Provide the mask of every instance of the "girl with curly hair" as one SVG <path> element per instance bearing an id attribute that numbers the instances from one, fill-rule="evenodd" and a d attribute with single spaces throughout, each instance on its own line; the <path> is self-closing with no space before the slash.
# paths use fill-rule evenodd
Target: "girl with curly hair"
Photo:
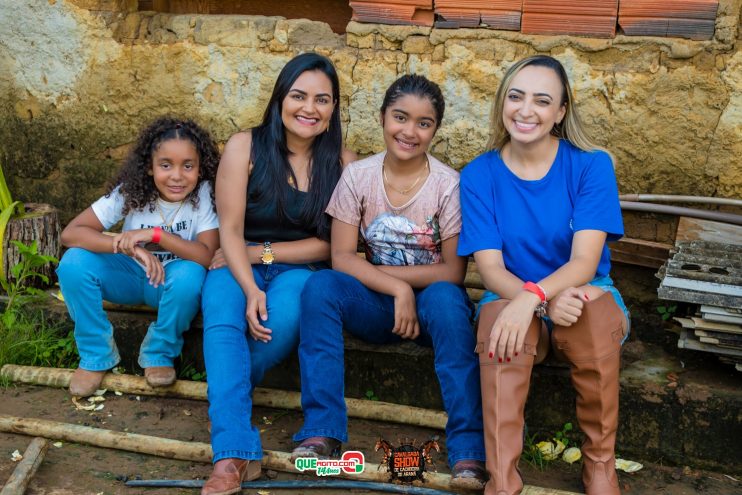
<path id="1" fill-rule="evenodd" d="M 75 337 L 81 360 L 70 382 L 70 392 L 76 396 L 89 396 L 98 389 L 105 372 L 118 364 L 120 357 L 113 338 L 113 329 L 102 307 L 103 300 L 121 304 L 145 304 L 158 308 L 157 320 L 151 324 L 140 348 L 139 365 L 144 369 L 147 382 L 152 386 L 167 386 L 175 381 L 174 359 L 181 353 L 185 333 L 199 308 L 201 288 L 208 266 L 219 243 L 218 222 L 213 203 L 213 184 L 219 160 L 219 153 L 209 133 L 192 121 L 164 117 L 156 120 L 143 130 L 108 192 L 70 222 L 61 235 L 62 243 L 68 248 L 57 269 L 61 289 L 70 314 L 75 323 Z M 122 233 L 112 236 L 102 233 L 123 219 Z"/>

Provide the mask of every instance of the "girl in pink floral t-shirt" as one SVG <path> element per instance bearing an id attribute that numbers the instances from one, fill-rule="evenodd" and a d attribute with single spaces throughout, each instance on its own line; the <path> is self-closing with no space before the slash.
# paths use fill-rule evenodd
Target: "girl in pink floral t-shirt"
<path id="1" fill-rule="evenodd" d="M 463 286 L 467 260 L 455 255 L 461 225 L 458 173 L 427 152 L 444 113 L 444 101 L 439 87 L 422 76 L 410 75 L 398 79 L 387 91 L 380 112 L 386 151 L 349 165 L 342 175 L 326 211 L 333 218 L 331 240 L 332 270 L 317 272 L 309 278 L 302 293 L 299 354 L 305 427 L 293 438 L 301 443 L 291 457 L 328 457 L 347 439 L 347 417 L 344 397 L 343 328 L 367 342 L 382 344 L 408 339 L 435 349 L 435 367 L 448 417 L 446 433 L 453 488 L 483 489 L 485 480 L 482 418 L 475 341 L 471 324 L 471 306 Z M 356 256 L 359 235 L 365 247 L 366 259 Z"/>

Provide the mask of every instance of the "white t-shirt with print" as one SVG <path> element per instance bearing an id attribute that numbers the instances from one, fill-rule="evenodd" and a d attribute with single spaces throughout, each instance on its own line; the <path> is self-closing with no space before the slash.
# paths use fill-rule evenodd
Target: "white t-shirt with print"
<path id="1" fill-rule="evenodd" d="M 115 188 L 108 197 L 102 196 L 91 207 L 106 231 L 124 218 L 123 231 L 152 228 L 157 226 L 188 241 L 194 241 L 199 233 L 218 228 L 218 219 L 211 198 L 211 185 L 207 182 L 203 182 L 198 191 L 199 203 L 198 208 L 194 209 L 192 204 L 188 198 L 182 204 L 178 202 L 172 203 L 159 199 L 154 211 L 150 211 L 149 205 L 140 210 L 132 211 L 123 216 L 124 198 L 120 191 L 120 187 Z M 146 247 L 158 258 L 163 265 L 178 258 L 174 253 L 157 249 L 159 245 L 151 244 Z"/>

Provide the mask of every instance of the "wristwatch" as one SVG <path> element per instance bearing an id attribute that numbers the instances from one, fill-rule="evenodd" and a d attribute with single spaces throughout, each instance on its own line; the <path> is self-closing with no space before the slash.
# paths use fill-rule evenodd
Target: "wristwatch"
<path id="1" fill-rule="evenodd" d="M 269 265 L 273 263 L 275 258 L 271 247 L 271 243 L 269 241 L 265 241 L 263 245 L 263 250 L 261 256 L 261 260 L 263 265 Z"/>

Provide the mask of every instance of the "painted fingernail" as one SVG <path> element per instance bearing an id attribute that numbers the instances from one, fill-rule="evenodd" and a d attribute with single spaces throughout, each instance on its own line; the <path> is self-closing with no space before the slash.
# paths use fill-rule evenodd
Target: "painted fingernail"
<path id="1" fill-rule="evenodd" d="M 516 351 L 515 354 L 516 357 L 519 355 Z"/>
<path id="2" fill-rule="evenodd" d="M 493 358 L 494 356 L 494 355 L 491 351 L 489 354 L 489 358 Z"/>
<path id="3" fill-rule="evenodd" d="M 502 358 L 498 358 L 498 362 L 501 363 L 503 362 Z"/>
<path id="4" fill-rule="evenodd" d="M 589 301 L 589 297 L 586 293 L 585 295 L 585 299 Z"/>
<path id="5" fill-rule="evenodd" d="M 509 358 L 506 358 L 506 361 L 509 362 L 511 361 L 511 358 L 507 357 Z"/>

